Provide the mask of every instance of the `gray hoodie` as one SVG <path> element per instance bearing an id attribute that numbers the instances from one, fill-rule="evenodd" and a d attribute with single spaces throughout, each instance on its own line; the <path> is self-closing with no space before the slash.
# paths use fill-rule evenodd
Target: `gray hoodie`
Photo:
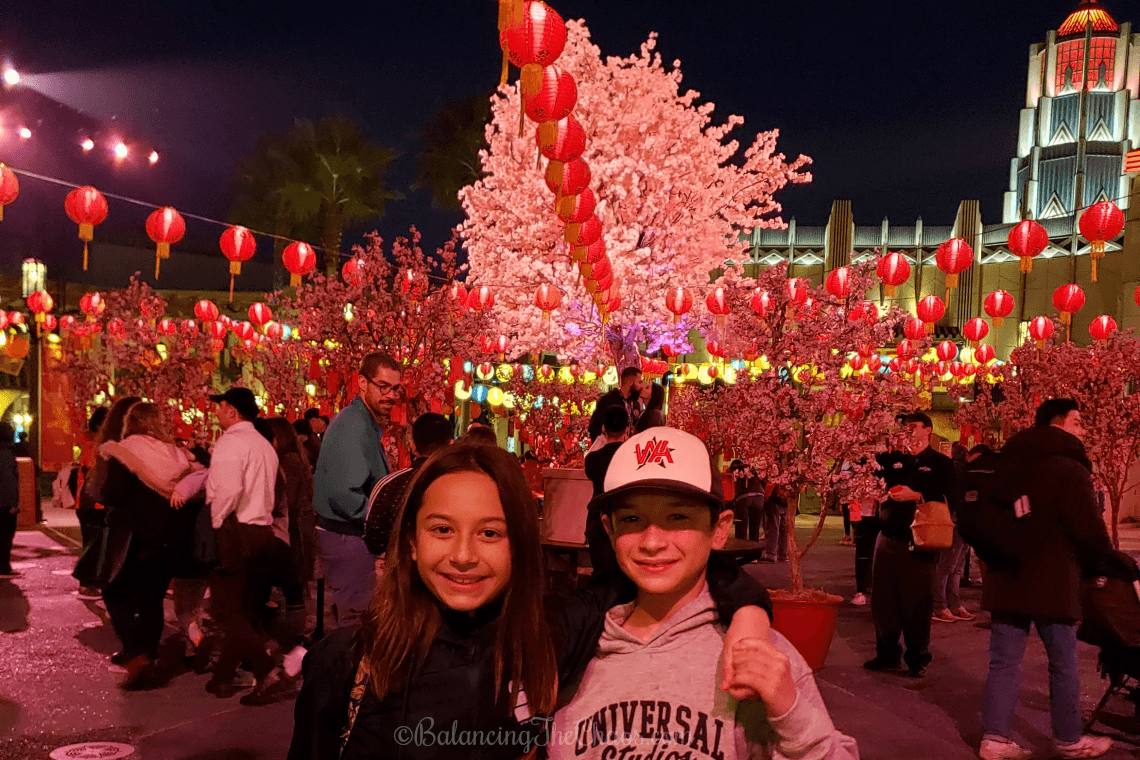
<path id="1" fill-rule="evenodd" d="M 573 684 L 563 693 L 562 706 L 556 714 L 548 747 L 551 760 L 772 760 L 783 758 L 809 760 L 859 760 L 856 742 L 835 729 L 816 685 L 811 669 L 786 638 L 772 631 L 773 644 L 789 658 L 798 696 L 791 710 L 776 719 L 770 718 L 762 701 L 739 702 L 719 689 L 724 633 L 706 585 L 701 594 L 664 623 L 648 641 L 642 641 L 621 627 L 634 608 L 634 602 L 609 610 L 595 656 L 578 684 Z"/>

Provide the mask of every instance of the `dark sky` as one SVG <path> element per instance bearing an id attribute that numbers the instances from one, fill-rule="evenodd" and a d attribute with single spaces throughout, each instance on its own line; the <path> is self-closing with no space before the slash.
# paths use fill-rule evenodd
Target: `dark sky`
<path id="1" fill-rule="evenodd" d="M 823 224 L 834 198 L 850 198 L 858 224 L 876 224 L 886 215 L 895 223 L 951 223 L 959 200 L 979 197 L 985 222 L 998 222 L 1024 96 L 1028 47 L 1062 22 L 1077 0 L 916 2 L 764 2 L 756 0 L 552 0 L 564 18 L 584 17 L 604 54 L 628 56 L 654 30 L 665 60 L 681 59 L 686 84 L 717 104 L 717 115 L 741 114 L 746 144 L 758 129 L 781 128 L 781 148 L 792 157 L 801 152 L 814 158 L 815 184 L 784 191 L 785 218 L 795 216 L 801 224 Z M 180 0 L 87 3 L 37 0 L 8 4 L 0 18 L 0 50 L 32 77 L 30 84 L 88 112 L 124 123 L 155 141 L 164 156 L 159 168 L 125 171 L 120 189 L 207 215 L 225 216 L 232 165 L 255 145 L 259 133 L 287 129 L 295 118 L 345 114 L 361 121 L 375 140 L 403 152 L 390 179 L 404 192 L 415 174 L 416 134 L 440 106 L 495 86 L 499 64 L 494 0 L 381 0 L 313 3 L 195 2 Z M 431 210 L 426 193 L 408 194 L 377 225 L 389 237 L 417 223 L 434 246 L 459 217 Z M 1123 0 L 1106 2 L 1119 21 L 1128 21 Z"/>

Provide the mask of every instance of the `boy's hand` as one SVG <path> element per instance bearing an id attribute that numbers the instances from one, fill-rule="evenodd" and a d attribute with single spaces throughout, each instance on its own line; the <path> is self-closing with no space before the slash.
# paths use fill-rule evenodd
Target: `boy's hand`
<path id="1" fill-rule="evenodd" d="M 735 643 L 733 653 L 734 675 L 727 690 L 735 699 L 758 699 L 764 702 L 771 717 L 782 717 L 792 708 L 796 700 L 796 689 L 788 658 L 771 644 L 768 638 L 743 640 Z"/>
<path id="2" fill-rule="evenodd" d="M 720 688 L 724 691 L 730 691 L 735 672 L 734 665 L 735 656 L 734 652 L 736 645 L 743 641 L 751 639 L 760 639 L 766 641 L 770 639 L 770 619 L 767 612 L 761 607 L 751 605 L 740 608 L 734 616 L 724 638 L 722 682 Z M 756 695 L 743 697 L 732 694 L 736 699 L 757 699 Z"/>

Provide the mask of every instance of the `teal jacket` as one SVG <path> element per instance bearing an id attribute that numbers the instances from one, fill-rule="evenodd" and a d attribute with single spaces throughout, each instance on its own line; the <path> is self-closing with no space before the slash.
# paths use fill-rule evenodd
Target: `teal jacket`
<path id="1" fill-rule="evenodd" d="M 383 430 L 370 413 L 361 398 L 357 397 L 351 404 L 336 415 L 329 425 L 323 439 L 314 479 L 314 506 L 319 527 L 338 533 L 363 536 L 367 501 L 375 483 L 388 474 L 389 466 L 381 445 Z"/>

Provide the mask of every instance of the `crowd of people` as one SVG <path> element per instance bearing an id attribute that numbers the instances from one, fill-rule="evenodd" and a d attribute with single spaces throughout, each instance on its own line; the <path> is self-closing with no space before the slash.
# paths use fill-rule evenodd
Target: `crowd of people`
<path id="1" fill-rule="evenodd" d="M 110 660 L 124 669 L 123 689 L 158 688 L 182 665 L 212 673 L 205 690 L 255 706 L 298 693 L 290 760 L 444 756 L 436 732 L 456 727 L 477 740 L 465 757 L 516 758 L 539 746 L 547 757 L 611 757 L 672 747 L 690 757 L 857 758 L 855 742 L 834 728 L 806 662 L 771 625 L 768 593 L 717 552 L 731 535 L 763 544 L 762 562 L 787 561 L 786 495 L 735 460 L 723 477 L 700 440 L 666 425 L 663 388 L 631 368 L 596 406 L 584 468 L 593 488 L 585 525 L 593 573 L 590 585 L 563 595 L 546 593 L 534 481 L 518 458 L 499 447 L 493 430 L 476 423 L 457 440 L 453 420 L 428 412 L 412 422 L 410 467 L 393 469 L 382 445 L 389 416 L 403 396 L 401 363 L 375 352 L 361 362 L 359 395 L 329 422 L 314 409 L 296 421 L 262 417 L 253 393 L 239 387 L 211 397 L 221 435 L 209 451 L 172 438 L 157 405 L 130 396 L 94 413 L 80 465 L 76 505 L 85 548 L 75 570 L 83 598 L 101 598 L 122 648 Z M 1000 453 L 982 446 L 947 457 L 932 448 L 933 422 L 920 412 L 901 420 L 909 445 L 876 458 L 887 496 L 882 502 L 843 505 L 853 536 L 857 606 L 870 603 L 876 654 L 863 667 L 923 678 L 931 664 L 931 623 L 974 619 L 957 592 L 972 545 L 985 581 L 983 606 L 992 616 L 990 664 L 982 710 L 982 760 L 1030 757 L 1012 738 L 1022 658 L 1031 626 L 1048 650 L 1054 739 L 1061 757 L 1097 757 L 1111 741 L 1082 733 L 1076 642 L 1080 578 L 1116 559 L 1097 508 L 1075 403 L 1057 399 L 1041 405 L 1036 426 L 1012 438 Z M 915 528 L 929 504 L 945 504 L 963 529 L 936 551 L 918 539 Z M 318 576 L 327 589 L 332 633 L 314 643 L 306 605 Z M 978 530 L 982 502 L 1018 503 L 1011 527 Z M 178 631 L 163 642 L 167 593 L 172 594 Z"/>

